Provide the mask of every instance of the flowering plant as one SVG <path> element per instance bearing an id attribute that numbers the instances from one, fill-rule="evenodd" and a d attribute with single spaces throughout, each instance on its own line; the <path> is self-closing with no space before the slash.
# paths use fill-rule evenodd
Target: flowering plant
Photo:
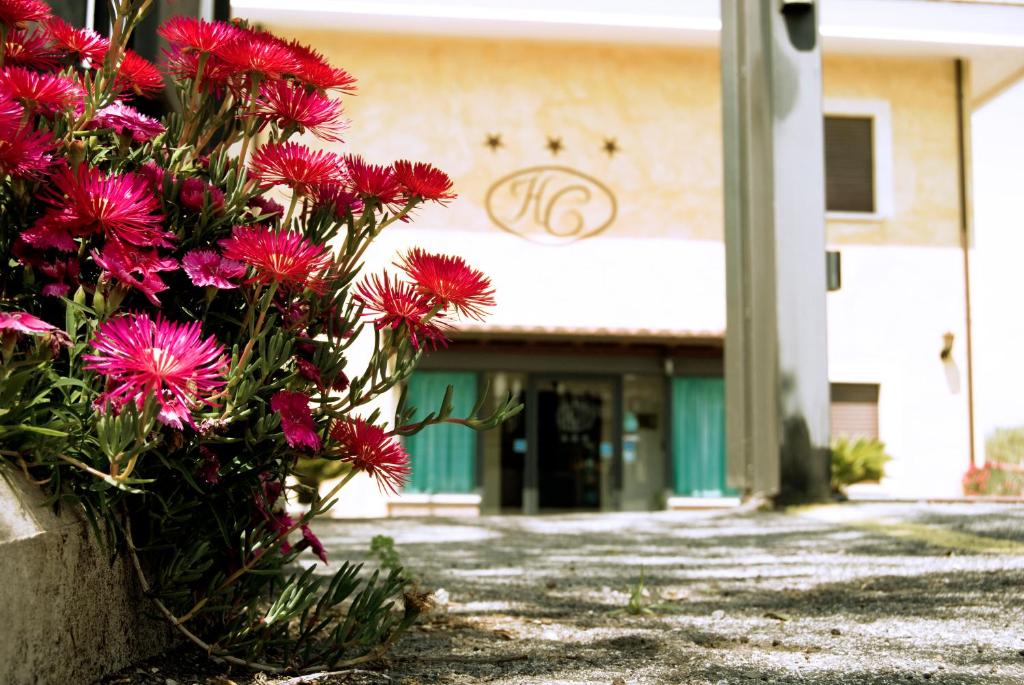
<path id="1" fill-rule="evenodd" d="M 113 550 L 129 555 L 145 591 L 176 628 L 219 659 L 269 670 L 339 667 L 377 658 L 424 607 L 397 570 L 382 578 L 345 562 L 327 579 L 294 563 L 303 552 L 327 559 L 308 523 L 333 505 L 340 488 L 360 471 L 377 480 L 383 491 L 398 492 L 412 467 L 399 438 L 438 422 L 457 422 L 476 429 L 490 428 L 519 409 L 507 401 L 491 415 L 453 418 L 450 397 L 422 419 L 402 399 L 390 423 L 366 405 L 407 378 L 424 352 L 443 344 L 450 324 L 458 316 L 479 317 L 495 302 L 489 279 L 457 258 L 413 249 L 395 263 L 400 274 L 359 275 L 368 244 L 391 223 L 407 220 L 420 204 L 453 199 L 449 177 L 428 164 L 401 161 L 381 167 L 354 155 L 313 149 L 293 139 L 304 132 L 336 144 L 343 127 L 342 106 L 333 94 L 353 92 L 354 79 L 310 48 L 243 25 L 176 17 L 163 24 L 169 89 L 181 107 L 158 120 L 139 111 L 165 87 L 161 70 L 124 46 L 151 0 L 116 0 L 110 38 L 62 23 L 41 0 L 0 0 L 0 245 L 5 265 L 0 280 L 0 455 L 50 491 L 54 504 L 79 506 Z M 338 485 L 295 520 L 284 509 L 298 458 L 330 459 L 346 468 Z M 355 372 L 346 365 L 358 337 L 373 337 L 373 349 L 366 367 Z M 287 204 L 278 204 L 268 193 L 282 193 Z"/>

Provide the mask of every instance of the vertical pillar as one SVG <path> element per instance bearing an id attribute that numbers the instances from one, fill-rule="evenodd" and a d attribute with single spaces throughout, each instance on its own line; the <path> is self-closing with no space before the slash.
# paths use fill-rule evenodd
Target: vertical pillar
<path id="1" fill-rule="evenodd" d="M 722 59 L 727 317 L 725 361 L 728 484 L 745 492 L 790 501 L 822 500 L 829 495 L 829 390 L 827 370 L 824 169 L 821 61 L 817 27 L 817 3 L 813 0 L 722 0 Z"/>

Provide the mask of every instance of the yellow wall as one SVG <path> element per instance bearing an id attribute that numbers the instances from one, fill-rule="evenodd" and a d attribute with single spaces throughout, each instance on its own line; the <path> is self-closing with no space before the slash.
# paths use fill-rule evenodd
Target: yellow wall
<path id="1" fill-rule="evenodd" d="M 618 200 L 618 217 L 602 237 L 676 237 L 718 240 L 722 238 L 720 89 L 718 55 L 716 50 L 353 34 L 277 28 L 276 32 L 309 43 L 360 78 L 359 96 L 345 98 L 352 123 L 345 148 L 382 163 L 401 157 L 432 162 L 452 175 L 461 198 L 444 211 L 427 210 L 420 222 L 474 231 L 495 231 L 482 206 L 489 186 L 502 177 L 525 167 L 553 164 L 569 166 L 600 180 Z M 953 65 L 941 59 L 830 57 L 825 62 L 826 97 L 886 99 L 891 103 L 893 138 L 894 215 L 876 222 L 830 222 L 829 242 L 945 246 L 957 244 L 958 212 Z M 555 157 L 545 147 L 547 136 L 560 136 L 566 149 Z M 483 143 L 488 134 L 500 133 L 505 146 L 493 153 Z M 601 148 L 606 138 L 615 138 L 622 151 L 610 158 Z"/>

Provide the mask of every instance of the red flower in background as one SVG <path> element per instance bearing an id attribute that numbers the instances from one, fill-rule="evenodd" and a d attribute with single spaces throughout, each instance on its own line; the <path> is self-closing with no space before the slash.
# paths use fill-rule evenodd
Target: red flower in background
<path id="1" fill-rule="evenodd" d="M 302 132 L 308 131 L 319 138 L 334 142 L 341 142 L 340 133 L 345 125 L 342 115 L 342 104 L 316 92 L 310 92 L 300 85 L 285 81 L 274 81 L 261 85 L 259 95 L 256 100 L 255 116 L 261 123 L 260 129 L 272 122 L 282 129 L 293 127 Z"/>
<path id="2" fill-rule="evenodd" d="M 240 30 L 239 37 L 218 47 L 214 54 L 234 69 L 236 73 L 257 74 L 262 78 L 275 79 L 280 78 L 283 74 L 296 72 L 301 64 L 293 52 L 283 42 L 269 34 L 245 30 Z"/>
<path id="3" fill-rule="evenodd" d="M 485 307 L 495 306 L 494 293 L 490 279 L 481 272 L 468 266 L 461 257 L 428 253 L 419 248 L 411 248 L 397 265 L 415 282 L 418 291 L 426 295 L 444 311 L 450 307 L 456 310 L 460 315 L 482 320 Z"/>
<path id="4" fill-rule="evenodd" d="M 93 354 L 83 356 L 86 368 L 95 371 L 107 379 L 107 390 L 100 398 L 101 403 L 121 407 L 131 401 L 141 408 L 148 397 L 155 397 L 161 406 L 159 418 L 163 423 L 179 428 L 185 423 L 195 426 L 190 412 L 204 404 L 212 404 L 209 398 L 225 384 L 227 360 L 222 347 L 211 337 L 203 338 L 200 322 L 180 324 L 167 321 L 158 315 L 155 321 L 145 314 L 131 314 L 110 319 L 99 326 L 92 342 Z"/>
<path id="5" fill-rule="evenodd" d="M 330 437 L 337 444 L 341 457 L 341 461 L 349 462 L 357 469 L 365 472 L 377 480 L 379 486 L 382 491 L 396 494 L 405 484 L 411 472 L 408 455 L 399 442 L 388 436 L 383 429 L 360 418 L 349 418 L 336 422 L 331 428 Z"/>
<path id="6" fill-rule="evenodd" d="M 413 163 L 402 159 L 393 165 L 395 177 L 408 195 L 418 197 L 424 200 L 429 200 L 441 202 L 455 198 L 456 194 L 451 189 L 453 184 L 450 178 L 442 171 L 426 163 Z"/>
<path id="7" fill-rule="evenodd" d="M 243 262 L 255 270 L 250 282 L 265 284 L 277 283 L 302 289 L 307 288 L 322 294 L 325 288 L 324 272 L 332 265 L 332 256 L 324 247 L 312 243 L 297 233 L 257 227 L 235 227 L 231 238 L 219 241 L 225 257 Z"/>
<path id="8" fill-rule="evenodd" d="M 204 64 L 200 87 L 207 92 L 222 92 L 228 85 L 234 72 L 233 68 L 212 54 Z M 175 48 L 167 56 L 167 68 L 178 80 L 189 79 L 195 79 L 199 68 L 199 53 Z"/>
<path id="9" fill-rule="evenodd" d="M 242 31 L 228 23 L 219 21 L 211 22 L 188 16 L 175 16 L 164 22 L 157 30 L 157 34 L 165 39 L 176 47 L 192 51 L 210 53 L 237 39 L 242 35 Z"/>
<path id="10" fill-rule="evenodd" d="M 294 72 L 296 77 L 304 84 L 321 91 L 330 90 L 337 90 L 344 93 L 352 94 L 356 92 L 356 79 L 344 69 L 333 67 L 320 53 L 305 45 L 293 40 L 288 46 L 299 61 L 298 69 Z"/>
<path id="11" fill-rule="evenodd" d="M 250 163 L 250 171 L 265 189 L 278 185 L 288 186 L 296 193 L 303 196 L 308 195 L 320 184 L 341 181 L 340 159 L 332 153 L 321 150 L 314 151 L 303 145 L 292 142 L 279 144 L 268 144 L 261 147 L 255 152 Z"/>
<path id="12" fill-rule="evenodd" d="M 50 14 L 50 7 L 41 0 L 0 0 L 0 22 L 9 27 L 17 26 L 30 21 L 37 21 L 47 18 Z"/>
<path id="13" fill-rule="evenodd" d="M 59 55 L 52 49 L 50 36 L 41 31 L 33 31 L 17 30 L 9 33 L 5 42 L 5 65 L 18 66 L 39 70 L 50 70 L 58 67 Z"/>
<path id="14" fill-rule="evenodd" d="M 342 183 L 325 183 L 317 186 L 311 196 L 315 207 L 329 207 L 334 215 L 340 219 L 345 219 L 349 213 L 357 214 L 363 210 L 364 204 L 360 196 L 349 190 Z"/>
<path id="15" fill-rule="evenodd" d="M 372 318 L 375 326 L 379 330 L 387 328 L 393 330 L 404 327 L 408 333 L 413 347 L 417 349 L 428 344 L 435 347 L 446 344 L 440 316 L 437 312 L 431 317 L 434 306 L 430 297 L 423 294 L 414 285 L 396 279 L 392 281 L 386 272 L 382 278 L 375 275 L 360 284 L 353 297 L 364 306 L 364 315 Z"/>
<path id="16" fill-rule="evenodd" d="M 144 97 L 151 97 L 163 90 L 164 83 L 162 74 L 156 66 L 130 49 L 125 51 L 115 79 L 115 88 L 122 93 L 132 92 L 137 95 Z"/>
<path id="17" fill-rule="evenodd" d="M 251 209 L 257 209 L 259 215 L 258 220 L 263 221 L 272 219 L 275 217 L 279 218 L 283 216 L 285 209 L 281 204 L 269 198 L 262 196 L 254 196 L 249 202 L 247 206 Z"/>
<path id="18" fill-rule="evenodd" d="M 42 287 L 42 295 L 58 297 L 67 295 L 72 285 L 79 283 L 80 264 L 77 257 L 67 257 L 44 262 L 38 266 L 40 272 L 52 281 Z"/>
<path id="19" fill-rule="evenodd" d="M 308 525 L 304 524 L 300 526 L 303 537 L 303 542 L 298 543 L 300 547 L 304 546 L 308 546 L 311 550 L 317 556 L 325 563 L 328 561 L 326 551 L 322 543 L 316 535 L 311 530 Z"/>
<path id="20" fill-rule="evenodd" d="M 42 196 L 43 200 L 54 207 L 37 222 L 30 231 L 35 231 L 38 227 L 62 229 L 78 237 L 101 232 L 120 241 L 142 247 L 160 246 L 169 248 L 175 236 L 162 226 L 163 215 L 157 214 L 161 202 L 153 193 L 146 177 L 135 173 L 105 175 L 98 169 L 81 165 L 76 173 L 66 166 L 58 168 L 52 177 L 53 188 Z M 26 241 L 34 245 L 29 232 Z"/>
<path id="21" fill-rule="evenodd" d="M 51 37 L 58 47 L 73 56 L 78 62 L 88 58 L 94 64 L 102 61 L 109 47 L 109 40 L 91 29 L 74 27 L 58 17 L 52 17 L 46 21 L 46 25 Z"/>
<path id="22" fill-rule="evenodd" d="M 344 159 L 347 175 L 350 186 L 353 191 L 365 197 L 377 199 L 382 205 L 389 205 L 401 200 L 402 190 L 394 171 L 391 167 L 369 164 L 362 157 L 354 155 L 346 155 Z"/>
<path id="23" fill-rule="evenodd" d="M 163 124 L 157 120 L 142 114 L 133 108 L 120 102 L 115 102 L 98 111 L 89 125 L 90 128 L 111 128 L 119 134 L 130 135 L 133 141 L 141 143 L 148 141 L 165 131 Z"/>
<path id="24" fill-rule="evenodd" d="M 0 74 L 0 92 L 5 92 L 31 110 L 39 110 L 49 114 L 61 109 L 67 108 L 79 103 L 83 95 L 81 87 L 73 81 L 58 75 L 37 72 L 21 67 L 12 66 L 4 69 Z"/>
<path id="25" fill-rule="evenodd" d="M 234 280 L 241 278 L 246 274 L 247 267 L 240 262 L 224 258 L 212 249 L 197 249 L 189 252 L 182 258 L 182 266 L 194 285 L 201 287 L 215 287 L 221 289 L 233 289 L 239 286 Z"/>
<path id="26" fill-rule="evenodd" d="M 316 432 L 316 428 L 309 405 L 309 398 L 305 393 L 283 390 L 273 394 L 270 403 L 270 408 L 281 416 L 281 426 L 288 444 L 293 448 L 306 447 L 317 451 L 321 446 L 321 439 Z"/>
<path id="27" fill-rule="evenodd" d="M 130 287 L 143 293 L 154 306 L 161 306 L 156 294 L 165 291 L 168 287 L 157 273 L 178 268 L 178 262 L 172 258 L 159 256 L 156 250 L 146 250 L 123 244 L 115 239 L 110 239 L 105 244 L 101 253 L 92 251 L 94 261 L 111 277 L 124 286 Z"/>

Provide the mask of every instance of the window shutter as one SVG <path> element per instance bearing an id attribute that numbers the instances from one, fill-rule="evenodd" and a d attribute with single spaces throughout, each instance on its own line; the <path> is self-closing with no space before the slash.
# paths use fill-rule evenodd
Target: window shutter
<path id="1" fill-rule="evenodd" d="M 878 417 L 879 385 L 872 384 L 832 383 L 831 388 L 831 432 L 834 437 L 863 438 L 879 438 Z"/>
<path id="2" fill-rule="evenodd" d="M 874 126 L 872 117 L 838 116 L 825 116 L 825 133 L 826 207 L 828 211 L 875 213 L 874 142 Z"/>

